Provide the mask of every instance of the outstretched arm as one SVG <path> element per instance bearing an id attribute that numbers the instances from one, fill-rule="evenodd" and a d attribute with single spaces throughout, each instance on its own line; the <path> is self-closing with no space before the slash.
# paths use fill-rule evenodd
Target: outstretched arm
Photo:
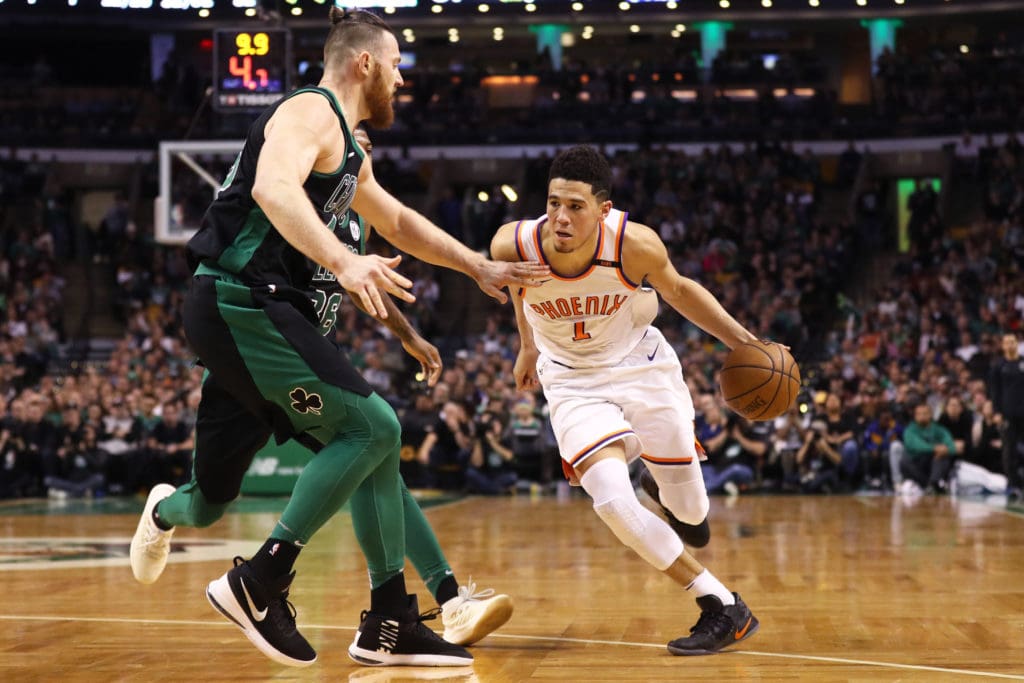
<path id="1" fill-rule="evenodd" d="M 422 337 L 389 297 L 385 297 L 384 305 L 386 310 L 386 317 L 374 316 L 394 333 L 401 340 L 404 350 L 420 363 L 423 376 L 429 386 L 434 386 L 441 376 L 443 365 L 437 348 Z M 356 142 L 367 154 L 367 161 L 372 151 L 372 142 L 363 128 L 357 128 L 352 131 Z M 372 223 L 364 221 L 365 239 L 369 240 L 372 233 Z"/>
<path id="2" fill-rule="evenodd" d="M 656 233 L 647 226 L 629 222 L 625 238 L 622 259 L 628 275 L 634 283 L 646 279 L 669 305 L 706 332 L 719 339 L 730 348 L 746 343 L 757 341 L 757 337 L 745 328 L 726 311 L 710 291 L 697 282 L 680 274 L 670 260 L 666 248 Z"/>
<path id="3" fill-rule="evenodd" d="M 386 315 L 381 298 L 388 293 L 407 301 L 415 300 L 407 290 L 413 283 L 393 270 L 399 259 L 384 259 L 378 256 L 361 256 L 351 253 L 326 229 L 302 187 L 319 160 L 328 158 L 335 150 L 331 149 L 337 130 L 337 117 L 325 99 L 316 94 L 300 94 L 281 105 L 264 129 L 265 142 L 260 152 L 251 196 L 284 239 L 306 256 L 336 275 L 340 284 L 362 302 L 366 309 L 382 316 Z"/>
<path id="4" fill-rule="evenodd" d="M 374 316 L 400 339 L 404 350 L 419 362 L 428 386 L 434 386 L 440 378 L 443 369 L 443 365 L 437 348 L 429 342 L 415 329 L 390 297 L 384 297 L 384 304 L 387 314 L 386 318 Z M 365 312 L 369 313 L 358 301 L 354 300 L 357 306 Z"/>
<path id="5" fill-rule="evenodd" d="M 352 207 L 368 220 L 385 239 L 399 249 L 430 263 L 459 271 L 473 278 L 484 292 L 504 303 L 507 299 L 501 289 L 506 286 L 513 287 L 534 286 L 550 272 L 547 266 L 535 263 L 514 263 L 493 261 L 467 247 L 411 208 L 403 204 L 381 187 L 374 177 L 370 160 L 366 158 L 362 166 L 357 193 Z"/>

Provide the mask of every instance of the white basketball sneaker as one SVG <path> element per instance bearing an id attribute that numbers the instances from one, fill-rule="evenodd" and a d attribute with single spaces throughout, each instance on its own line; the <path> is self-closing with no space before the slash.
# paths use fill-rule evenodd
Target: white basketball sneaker
<path id="1" fill-rule="evenodd" d="M 494 589 L 487 589 L 477 593 L 475 584 L 470 580 L 468 584 L 459 587 L 457 596 L 445 602 L 442 606 L 442 622 L 444 626 L 443 638 L 448 642 L 459 645 L 468 645 L 478 641 L 507 622 L 511 617 L 513 610 L 513 601 L 508 595 L 500 594 L 496 595 Z"/>
<path id="2" fill-rule="evenodd" d="M 130 562 L 135 579 L 144 584 L 152 584 L 158 579 L 165 567 L 170 550 L 170 541 L 173 534 L 173 529 L 166 531 L 159 528 L 153 520 L 153 510 L 158 502 L 169 496 L 177 490 L 171 484 L 158 484 L 150 491 L 135 534 L 130 544 Z"/>

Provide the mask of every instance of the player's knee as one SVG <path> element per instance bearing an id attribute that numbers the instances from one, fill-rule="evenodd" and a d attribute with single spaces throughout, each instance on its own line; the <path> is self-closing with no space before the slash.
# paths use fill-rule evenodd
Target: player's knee
<path id="1" fill-rule="evenodd" d="M 595 512 L 623 544 L 631 548 L 644 560 L 659 570 L 664 571 L 683 553 L 683 543 L 666 523 L 641 505 L 634 494 L 620 496 L 604 502 L 594 504 Z"/>
<path id="2" fill-rule="evenodd" d="M 370 424 L 371 446 L 375 451 L 387 451 L 394 448 L 396 444 L 400 444 L 401 434 L 401 426 L 396 414 L 387 402 L 377 394 L 373 394 L 368 400 L 365 415 Z"/>
<path id="3" fill-rule="evenodd" d="M 374 425 L 373 439 L 374 443 L 374 447 L 383 450 L 389 450 L 394 448 L 396 444 L 400 444 L 401 432 L 400 424 L 393 411 L 389 416 L 383 417 Z"/>
<path id="4" fill-rule="evenodd" d="M 706 520 L 710 506 L 706 490 L 703 485 L 703 481 L 681 483 L 671 483 L 662 485 L 660 489 L 660 501 L 672 514 L 677 520 L 686 524 L 695 526 L 700 524 Z"/>
<path id="5" fill-rule="evenodd" d="M 593 499 L 595 512 L 623 544 L 631 548 L 646 561 L 659 570 L 666 570 L 683 552 L 682 542 L 666 523 L 641 505 L 637 499 L 629 480 L 627 467 L 622 460 L 608 459 L 594 465 L 581 477 L 581 485 Z"/>
<path id="6" fill-rule="evenodd" d="M 703 481 L 677 484 L 667 484 L 661 490 L 660 501 L 682 525 L 677 530 L 686 546 L 699 548 L 707 545 L 710 540 L 710 527 L 707 517 L 710 505 Z"/>

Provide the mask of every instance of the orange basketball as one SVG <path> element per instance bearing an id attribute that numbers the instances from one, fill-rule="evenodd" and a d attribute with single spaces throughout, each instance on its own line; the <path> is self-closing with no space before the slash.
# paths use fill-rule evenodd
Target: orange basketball
<path id="1" fill-rule="evenodd" d="M 734 411 L 750 420 L 770 420 L 786 412 L 797 399 L 801 383 L 799 367 L 787 349 L 778 343 L 759 342 L 738 345 L 728 354 L 720 374 L 720 386 L 725 403 Z"/>

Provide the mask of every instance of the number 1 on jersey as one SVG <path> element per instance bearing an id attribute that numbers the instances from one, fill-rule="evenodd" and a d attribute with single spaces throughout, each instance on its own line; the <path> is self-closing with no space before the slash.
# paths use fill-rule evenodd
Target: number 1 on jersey
<path id="1" fill-rule="evenodd" d="M 590 339 L 591 337 L 590 333 L 585 331 L 585 325 L 584 321 L 575 322 L 573 328 L 574 332 L 573 337 L 573 341 L 580 341 Z"/>

